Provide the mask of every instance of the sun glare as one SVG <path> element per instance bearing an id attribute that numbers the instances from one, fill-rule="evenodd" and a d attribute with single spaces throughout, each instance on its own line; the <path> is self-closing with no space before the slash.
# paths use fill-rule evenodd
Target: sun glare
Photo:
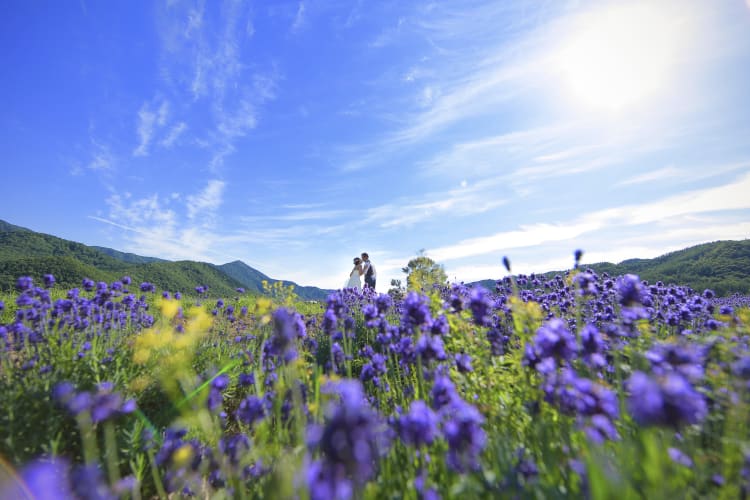
<path id="1" fill-rule="evenodd" d="M 685 35 L 680 28 L 680 24 L 664 6 L 665 2 L 647 2 L 608 7 L 583 16 L 574 26 L 557 55 L 557 62 L 567 88 L 577 102 L 592 108 L 614 112 L 622 111 L 658 94 L 669 86 L 682 39 Z"/>

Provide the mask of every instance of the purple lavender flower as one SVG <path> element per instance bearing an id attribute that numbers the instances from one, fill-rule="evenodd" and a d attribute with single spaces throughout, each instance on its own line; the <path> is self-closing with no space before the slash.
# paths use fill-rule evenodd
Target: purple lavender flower
<path id="1" fill-rule="evenodd" d="M 23 276 L 18 278 L 16 286 L 19 291 L 24 292 L 33 289 L 33 279 L 28 276 Z"/>
<path id="2" fill-rule="evenodd" d="M 44 284 L 46 288 L 50 288 L 54 285 L 56 281 L 54 275 L 50 274 L 45 274 L 43 278 Z"/>
<path id="3" fill-rule="evenodd" d="M 670 447 L 667 451 L 672 461 L 676 463 L 684 466 L 690 468 L 694 465 L 692 459 L 686 454 L 682 451 L 674 447 Z"/>
<path id="4" fill-rule="evenodd" d="M 216 389 L 220 391 L 224 390 L 228 387 L 230 380 L 229 376 L 226 374 L 222 374 L 215 377 L 211 382 L 211 386 Z"/>
<path id="5" fill-rule="evenodd" d="M 605 344 L 601 335 L 595 325 L 589 323 L 582 329 L 580 334 L 581 342 L 581 354 L 583 359 L 586 364 L 594 368 L 603 368 L 606 364 L 606 360 L 603 354 L 605 350 Z"/>
<path id="6" fill-rule="evenodd" d="M 416 351 L 425 363 L 429 363 L 431 361 L 441 361 L 447 359 L 442 338 L 439 336 L 433 336 L 428 334 L 424 334 L 418 339 L 416 346 Z"/>
<path id="7" fill-rule="evenodd" d="M 443 426 L 443 433 L 448 444 L 447 465 L 453 470 L 461 473 L 470 471 L 479 467 L 478 459 L 486 443 L 486 436 L 481 426 L 485 420 L 477 409 L 459 398 L 456 398 L 444 413 L 446 419 Z"/>
<path id="8" fill-rule="evenodd" d="M 298 323 L 298 314 L 284 308 L 279 308 L 273 314 L 273 334 L 266 342 L 264 348 L 267 354 L 274 356 L 281 357 L 285 362 L 289 362 L 295 359 L 297 355 L 295 340 L 299 335 Z"/>
<path id="9" fill-rule="evenodd" d="M 473 370 L 471 363 L 472 360 L 470 355 L 465 353 L 458 353 L 454 355 L 456 367 L 460 373 L 465 373 L 472 372 Z"/>
<path id="10" fill-rule="evenodd" d="M 387 370 L 386 363 L 386 357 L 378 353 L 373 353 L 370 362 L 363 365 L 360 375 L 360 381 L 365 382 L 372 380 L 375 385 L 379 387 L 379 377 L 385 374 Z"/>
<path id="11" fill-rule="evenodd" d="M 694 424 L 703 420 L 707 413 L 707 407 L 704 397 L 696 391 L 682 375 L 674 372 L 669 372 L 657 379 L 650 378 L 642 372 L 637 371 L 629 378 L 628 387 L 630 392 L 629 403 L 630 412 L 635 420 L 642 425 L 650 425 L 678 427 L 683 424 Z"/>
<path id="12" fill-rule="evenodd" d="M 244 387 L 251 386 L 255 385 L 255 376 L 253 372 L 249 373 L 240 373 L 238 379 L 239 385 Z"/>
<path id="13" fill-rule="evenodd" d="M 393 305 L 393 300 L 390 295 L 386 294 L 379 294 L 375 301 L 375 304 L 380 314 L 385 314 Z"/>
<path id="14" fill-rule="evenodd" d="M 502 260 L 504 266 L 508 272 L 511 272 L 511 266 L 509 258 L 506 256 L 504 256 Z"/>
<path id="15" fill-rule="evenodd" d="M 410 292 L 405 299 L 403 304 L 404 310 L 404 314 L 403 323 L 409 326 L 416 328 L 431 322 L 429 306 L 429 299 L 425 296 L 414 292 Z"/>
<path id="16" fill-rule="evenodd" d="M 534 347 L 536 352 L 540 358 L 553 358 L 559 360 L 571 360 L 577 351 L 577 348 L 575 336 L 569 331 L 564 321 L 558 318 L 553 318 L 538 329 L 534 341 Z"/>
<path id="17" fill-rule="evenodd" d="M 657 375 L 662 375 L 669 371 L 675 371 L 686 377 L 690 382 L 695 382 L 701 379 L 704 375 L 703 362 L 703 354 L 700 350 L 689 344 L 679 345 L 681 344 L 662 343 L 654 346 L 647 352 L 645 356 L 651 363 L 653 373 Z"/>
<path id="18" fill-rule="evenodd" d="M 434 320 L 430 326 L 430 333 L 433 335 L 445 336 L 449 333 L 450 327 L 448 320 L 445 315 L 441 315 Z"/>
<path id="19" fill-rule="evenodd" d="M 412 402 L 408 413 L 400 417 L 396 422 L 396 427 L 399 435 L 404 442 L 417 448 L 431 445 L 439 434 L 438 425 L 439 421 L 437 416 L 434 412 L 424 401 L 417 400 Z"/>
<path id="20" fill-rule="evenodd" d="M 432 408 L 438 411 L 451 404 L 456 400 L 460 398 L 457 393 L 454 385 L 448 376 L 436 376 L 431 392 L 432 404 Z"/>
<path id="21" fill-rule="evenodd" d="M 322 428 L 312 427 L 311 434 L 308 438 L 309 444 L 320 452 L 320 459 L 309 464 L 307 468 L 307 482 L 312 498 L 350 498 L 355 490 L 360 488 L 373 477 L 378 459 L 386 450 L 389 444 L 386 429 L 376 414 L 366 403 L 361 384 L 353 380 L 346 380 L 334 385 L 330 384 L 324 388 L 324 392 L 334 392 L 340 394 L 340 402 L 329 407 L 326 420 Z"/>
<path id="22" fill-rule="evenodd" d="M 469 294 L 469 309 L 471 310 L 474 322 L 477 326 L 489 326 L 491 318 L 491 314 L 493 303 L 487 290 L 481 286 L 477 286 L 472 288 Z"/>
<path id="23" fill-rule="evenodd" d="M 134 400 L 123 401 L 121 394 L 112 392 L 114 385 L 110 382 L 103 382 L 99 384 L 96 393 L 92 394 L 87 391 L 76 393 L 73 385 L 67 382 L 61 382 L 53 390 L 53 398 L 59 403 L 65 406 L 72 415 L 77 416 L 84 412 L 89 412 L 93 423 L 99 423 L 110 419 L 122 414 L 132 413 L 137 408 Z"/>
<path id="24" fill-rule="evenodd" d="M 576 249 L 574 253 L 575 265 L 576 269 L 577 268 L 583 255 L 583 251 L 580 249 Z"/>
<path id="25" fill-rule="evenodd" d="M 238 419 L 239 420 L 247 425 L 253 425 L 254 422 L 262 420 L 265 416 L 265 407 L 261 399 L 260 400 L 257 396 L 251 395 L 241 401 L 236 414 Z"/>
<path id="26" fill-rule="evenodd" d="M 69 464 L 63 459 L 58 458 L 51 461 L 36 460 L 24 466 L 20 473 L 19 481 L 0 484 L 0 498 L 15 499 L 24 499 L 28 498 L 40 500 L 70 500 L 74 498 L 70 480 L 68 476 Z"/>
<path id="27" fill-rule="evenodd" d="M 95 465 L 83 465 L 75 468 L 71 474 L 71 482 L 76 498 L 103 500 L 116 500 L 117 496 L 110 490 L 106 483 L 101 470 Z"/>
<path id="28" fill-rule="evenodd" d="M 627 274 L 618 278 L 615 286 L 619 299 L 620 304 L 628 307 L 637 306 L 642 304 L 647 291 L 642 285 L 638 276 L 631 274 Z"/>

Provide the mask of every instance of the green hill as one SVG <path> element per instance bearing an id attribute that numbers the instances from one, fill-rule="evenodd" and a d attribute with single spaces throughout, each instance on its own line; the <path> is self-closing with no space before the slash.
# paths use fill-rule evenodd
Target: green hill
<path id="1" fill-rule="evenodd" d="M 153 257 L 142 256 L 131 253 L 122 252 L 111 248 L 96 246 L 89 247 L 95 249 L 116 259 L 124 262 L 137 264 L 155 262 L 168 262 L 167 260 Z"/>
<path id="2" fill-rule="evenodd" d="M 605 272 L 612 276 L 632 273 L 649 282 L 664 281 L 662 282 L 689 286 L 698 291 L 710 288 L 722 297 L 733 293 L 750 294 L 750 239 L 738 241 L 720 241 L 698 245 L 670 253 L 651 259 L 629 259 L 616 264 L 606 262 L 590 264 L 582 264 L 582 268 L 590 268 L 600 274 Z M 496 280 L 483 280 L 475 283 L 493 290 Z M 548 275 L 557 273 L 542 273 Z"/>
<path id="3" fill-rule="evenodd" d="M 260 293 L 264 292 L 262 282 L 267 281 L 270 285 L 280 281 L 286 285 L 293 285 L 295 293 L 301 298 L 307 300 L 325 300 L 331 291 L 322 289 L 315 287 L 301 286 L 289 281 L 272 279 L 264 274 L 241 261 L 238 260 L 216 267 L 226 274 L 241 283 L 248 290 L 256 291 Z"/>
<path id="4" fill-rule="evenodd" d="M 143 281 L 150 282 L 165 290 L 193 293 L 196 285 L 207 285 L 212 296 L 232 296 L 242 284 L 223 273 L 211 264 L 191 261 L 171 262 L 112 251 L 112 256 L 97 248 L 45 234 L 31 231 L 0 220 L 0 290 L 12 290 L 19 276 L 28 275 L 41 283 L 43 275 L 49 273 L 54 275 L 59 287 L 80 287 L 83 278 L 110 282 L 127 275 L 134 281 L 133 289 Z"/>
<path id="5" fill-rule="evenodd" d="M 111 282 L 128 274 L 136 285 L 147 280 L 162 289 L 192 294 L 196 285 L 208 286 L 210 295 L 227 297 L 236 294 L 236 289 L 241 287 L 252 293 L 264 293 L 262 281 L 266 280 L 270 284 L 280 281 L 271 278 L 240 261 L 236 261 L 218 266 L 207 263 L 188 261 L 175 262 L 123 252 L 109 248 L 90 246 L 23 228 L 0 220 L 0 290 L 12 290 L 19 276 L 31 276 L 41 283 L 43 274 L 54 274 L 59 287 L 80 287 L 83 278 Z M 299 286 L 292 282 L 282 281 L 295 286 L 295 293 L 302 299 L 324 300 L 330 292 L 314 287 Z"/>

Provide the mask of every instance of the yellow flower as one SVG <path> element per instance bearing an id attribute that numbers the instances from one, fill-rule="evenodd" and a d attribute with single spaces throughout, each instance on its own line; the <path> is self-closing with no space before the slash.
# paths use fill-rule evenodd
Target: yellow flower
<path id="1" fill-rule="evenodd" d="M 171 319 L 175 317 L 179 309 L 180 305 L 179 301 L 175 300 L 167 299 L 162 299 L 159 305 L 161 312 L 162 316 L 166 318 Z"/>
<path id="2" fill-rule="evenodd" d="M 174 465 L 179 468 L 182 467 L 187 466 L 190 462 L 193 456 L 193 452 L 192 448 L 189 444 L 185 444 L 178 449 L 174 452 L 172 460 Z"/>

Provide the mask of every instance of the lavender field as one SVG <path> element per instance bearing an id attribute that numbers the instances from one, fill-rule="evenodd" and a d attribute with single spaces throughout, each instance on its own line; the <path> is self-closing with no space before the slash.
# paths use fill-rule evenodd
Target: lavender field
<path id="1" fill-rule="evenodd" d="M 409 295 L 397 302 L 388 295 L 346 289 L 332 294 L 325 304 L 295 302 L 293 295 L 272 299 L 242 294 L 217 300 L 202 286 L 191 297 L 159 290 L 150 283 L 84 281 L 79 289 L 58 290 L 51 275 L 38 284 L 23 276 L 2 305 L 0 370 L 2 498 L 305 498 L 316 499 L 387 498 L 743 498 L 750 487 L 750 393 L 750 311 L 747 297 L 716 298 L 712 291 L 642 281 L 635 275 L 614 277 L 577 269 L 552 277 L 518 275 L 498 282 L 494 292 L 458 284 Z"/>

